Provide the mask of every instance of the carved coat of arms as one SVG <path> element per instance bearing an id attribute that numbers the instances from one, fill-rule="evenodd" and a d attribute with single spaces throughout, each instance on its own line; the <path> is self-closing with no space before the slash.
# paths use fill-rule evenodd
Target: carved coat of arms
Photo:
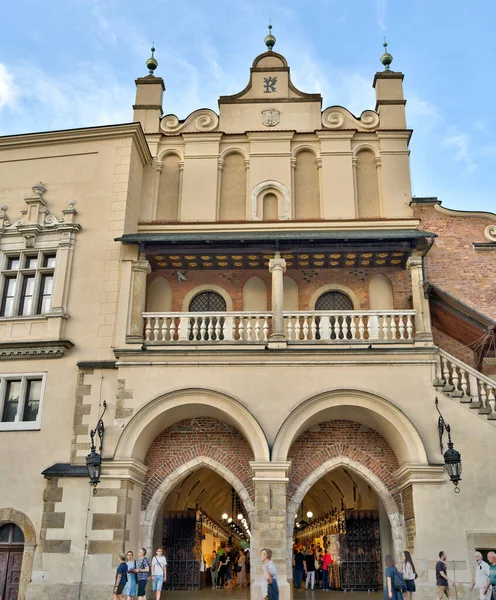
<path id="1" fill-rule="evenodd" d="M 276 126 L 280 121 L 280 111 L 274 108 L 270 108 L 262 111 L 263 119 L 263 124 L 268 127 Z"/>

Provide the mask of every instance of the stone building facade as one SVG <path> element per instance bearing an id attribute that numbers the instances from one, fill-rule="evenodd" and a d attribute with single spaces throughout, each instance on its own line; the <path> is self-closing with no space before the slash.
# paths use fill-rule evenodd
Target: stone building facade
<path id="1" fill-rule="evenodd" d="M 496 215 L 446 210 L 436 198 L 412 198 L 402 74 L 388 69 L 375 74 L 376 107 L 356 117 L 343 107 L 322 108 L 322 96 L 301 92 L 291 82 L 289 66 L 269 41 L 269 50 L 254 59 L 246 89 L 232 96 L 220 96 L 218 112 L 202 108 L 182 120 L 163 111 L 164 82 L 152 73 L 138 80 L 133 123 L 0 138 L 0 239 L 2 300 L 0 322 L 0 446 L 3 455 L 0 524 L 11 537 L 0 540 L 1 593 L 16 593 L 19 600 L 103 598 L 110 594 L 117 554 L 125 550 L 167 544 L 166 523 L 186 512 L 202 516 L 201 534 L 214 546 L 230 537 L 235 544 L 247 540 L 252 550 L 251 598 L 260 597 L 260 548 L 273 548 L 283 599 L 292 595 L 291 551 L 294 540 L 330 542 L 339 520 L 358 517 L 377 521 L 380 541 L 374 549 L 378 558 L 410 549 L 419 572 L 419 597 L 432 597 L 437 551 L 449 550 L 449 569 L 464 592 L 471 581 L 472 552 L 496 547 L 494 468 L 496 409 L 494 335 L 496 323 L 495 279 Z M 436 396 L 464 466 L 458 495 L 444 472 L 435 401 Z M 106 403 L 101 483 L 92 492 L 84 463 L 93 430 Z M 221 514 L 237 520 L 233 503 L 247 524 L 234 529 Z M 335 577 L 344 586 L 346 557 L 341 555 Z M 381 573 L 365 585 L 377 587 Z"/>

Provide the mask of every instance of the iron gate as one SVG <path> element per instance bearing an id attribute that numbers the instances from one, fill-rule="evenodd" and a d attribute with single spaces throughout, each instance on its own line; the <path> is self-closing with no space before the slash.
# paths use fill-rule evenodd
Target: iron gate
<path id="1" fill-rule="evenodd" d="M 201 562 L 202 524 L 202 516 L 193 510 L 188 511 L 172 511 L 164 513 L 163 542 L 167 564 L 167 579 L 164 586 L 169 590 L 200 590 L 202 581 L 200 566 Z"/>

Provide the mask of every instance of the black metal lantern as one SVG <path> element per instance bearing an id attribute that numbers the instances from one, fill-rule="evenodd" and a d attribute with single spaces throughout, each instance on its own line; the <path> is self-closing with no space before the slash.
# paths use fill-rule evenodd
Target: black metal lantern
<path id="1" fill-rule="evenodd" d="M 458 451 L 454 449 L 451 437 L 451 432 L 450 425 L 445 422 L 444 418 L 439 409 L 438 404 L 439 402 L 436 396 L 435 401 L 436 408 L 439 414 L 438 425 L 440 449 L 445 461 L 445 469 L 455 487 L 454 489 L 455 493 L 459 493 L 460 491 L 458 484 L 461 480 L 462 465 L 461 462 L 461 455 Z M 443 454 L 443 437 L 445 430 L 448 435 L 448 449 Z"/>
<path id="2" fill-rule="evenodd" d="M 89 482 L 94 488 L 93 493 L 96 493 L 96 487 L 100 480 L 102 461 L 102 454 L 104 430 L 105 430 L 103 420 L 107 405 L 105 400 L 102 405 L 104 409 L 95 429 L 90 431 L 91 442 L 90 453 L 86 457 L 86 464 L 89 478 Z M 99 452 L 96 451 L 95 440 L 97 434 L 99 438 Z"/>

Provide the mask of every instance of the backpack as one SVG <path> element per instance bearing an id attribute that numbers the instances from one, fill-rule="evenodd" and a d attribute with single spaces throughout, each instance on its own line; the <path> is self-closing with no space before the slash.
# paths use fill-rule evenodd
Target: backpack
<path id="1" fill-rule="evenodd" d="M 392 581 L 392 586 L 395 591 L 406 591 L 406 587 L 403 576 L 395 567 L 394 569 Z"/>
<path id="2" fill-rule="evenodd" d="M 320 568 L 320 563 L 318 558 L 316 557 L 315 556 L 314 563 L 315 569 L 317 572 Z"/>

